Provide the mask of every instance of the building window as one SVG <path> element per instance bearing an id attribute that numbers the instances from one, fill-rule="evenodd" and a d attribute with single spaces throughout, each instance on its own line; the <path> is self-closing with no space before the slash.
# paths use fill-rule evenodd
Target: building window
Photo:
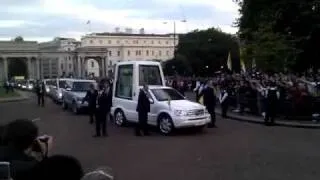
<path id="1" fill-rule="evenodd" d="M 154 44 L 154 41 L 152 39 L 151 44 Z"/>
<path id="2" fill-rule="evenodd" d="M 112 66 L 112 61 L 109 61 L 109 66 Z"/>
<path id="3" fill-rule="evenodd" d="M 166 40 L 166 44 L 169 44 L 168 40 L 167 42 Z"/>
<path id="4" fill-rule="evenodd" d="M 90 44 L 93 44 L 93 40 L 90 40 Z"/>
<path id="5" fill-rule="evenodd" d="M 146 40 L 144 40 L 144 44 L 146 44 Z"/>
<path id="6" fill-rule="evenodd" d="M 61 64 L 61 70 L 63 70 L 64 66 L 63 68 L 63 64 Z"/>
<path id="7" fill-rule="evenodd" d="M 72 64 L 69 64 L 69 69 L 72 69 Z"/>
<path id="8" fill-rule="evenodd" d="M 94 68 L 94 62 L 91 62 L 91 67 Z"/>
<path id="9" fill-rule="evenodd" d="M 66 50 L 71 51 L 71 48 L 69 48 Z"/>
<path id="10" fill-rule="evenodd" d="M 121 41 L 117 40 L 117 44 L 120 44 L 120 42 Z"/>
<path id="11" fill-rule="evenodd" d="M 149 56 L 149 50 L 146 50 L 146 55 Z"/>
<path id="12" fill-rule="evenodd" d="M 161 44 L 161 41 L 159 39 L 158 43 Z"/>
<path id="13" fill-rule="evenodd" d="M 166 55 L 169 56 L 169 51 L 166 51 Z"/>
<path id="14" fill-rule="evenodd" d="M 71 57 L 69 55 L 68 59 L 71 60 Z"/>
<path id="15" fill-rule="evenodd" d="M 108 44 L 111 44 L 113 42 L 110 40 L 108 40 Z"/>
<path id="16" fill-rule="evenodd" d="M 136 51 L 136 56 L 140 55 L 139 54 L 139 51 L 137 49 Z"/>
<path id="17" fill-rule="evenodd" d="M 128 50 L 127 55 L 130 56 L 130 50 Z"/>
<path id="18" fill-rule="evenodd" d="M 100 44 L 102 44 L 104 42 L 101 40 L 99 40 Z"/>
<path id="19" fill-rule="evenodd" d="M 159 50 L 159 56 L 163 55 L 162 54 L 161 50 L 160 52 Z"/>
<path id="20" fill-rule="evenodd" d="M 125 43 L 128 44 L 129 44 L 128 40 L 126 40 Z"/>
<path id="21" fill-rule="evenodd" d="M 152 56 L 154 56 L 154 51 L 152 51 Z"/>
<path id="22" fill-rule="evenodd" d="M 109 56 L 112 56 L 112 51 L 109 51 Z"/>
<path id="23" fill-rule="evenodd" d="M 118 50 L 117 55 L 120 56 L 120 51 L 119 52 Z"/>

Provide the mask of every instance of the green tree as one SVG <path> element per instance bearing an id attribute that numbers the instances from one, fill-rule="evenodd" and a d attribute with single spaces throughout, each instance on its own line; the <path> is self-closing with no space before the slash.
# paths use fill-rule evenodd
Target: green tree
<path id="1" fill-rule="evenodd" d="M 225 33 L 218 29 L 210 28 L 206 30 L 196 30 L 186 34 L 180 35 L 179 40 L 179 44 L 177 50 L 177 56 L 176 60 L 169 61 L 165 67 L 168 68 L 168 66 L 175 67 L 175 72 L 179 74 L 186 74 L 202 76 L 208 76 L 212 75 L 215 71 L 219 70 L 222 65 L 226 66 L 229 51 L 230 51 L 233 63 L 233 68 L 239 71 L 239 45 L 237 37 L 233 35 Z M 178 69 L 182 67 L 182 70 Z"/>
<path id="2" fill-rule="evenodd" d="M 22 36 L 18 36 L 13 40 L 16 42 L 23 42 L 24 40 Z"/>

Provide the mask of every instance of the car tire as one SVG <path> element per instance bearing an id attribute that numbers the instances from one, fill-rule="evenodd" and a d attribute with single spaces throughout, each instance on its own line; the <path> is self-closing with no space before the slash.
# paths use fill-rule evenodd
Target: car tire
<path id="1" fill-rule="evenodd" d="M 172 134 L 172 133 L 174 130 L 174 125 L 172 119 L 169 115 L 165 114 L 163 114 L 159 116 L 158 122 L 158 126 L 159 132 L 163 135 L 168 135 Z"/>
<path id="2" fill-rule="evenodd" d="M 67 110 L 68 108 L 68 107 L 67 103 L 63 100 L 62 102 L 62 106 L 63 110 Z"/>
<path id="3" fill-rule="evenodd" d="M 126 122 L 126 118 L 123 111 L 119 109 L 115 111 L 114 116 L 114 122 L 116 125 L 122 127 L 120 126 L 125 126 Z"/>
<path id="4" fill-rule="evenodd" d="M 75 114 L 79 114 L 79 110 L 76 103 L 74 101 L 72 104 L 72 112 Z"/>

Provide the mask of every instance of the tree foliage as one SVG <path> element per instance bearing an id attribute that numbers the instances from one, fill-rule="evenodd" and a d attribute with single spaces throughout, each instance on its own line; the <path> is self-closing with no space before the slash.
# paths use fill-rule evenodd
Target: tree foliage
<path id="1" fill-rule="evenodd" d="M 277 71 L 280 70 L 286 66 L 296 71 L 302 71 L 310 67 L 320 67 L 319 58 L 320 58 L 318 49 L 319 45 L 320 21 L 319 0 L 302 0 L 298 1 L 282 0 L 234 0 L 239 4 L 241 17 L 238 19 L 237 24 L 239 28 L 239 35 L 243 45 L 245 57 L 248 62 L 255 58 L 259 67 L 263 69 L 272 69 Z"/>
<path id="2" fill-rule="evenodd" d="M 228 53 L 231 52 L 232 62 L 234 70 L 239 70 L 239 45 L 238 40 L 236 36 L 225 33 L 218 29 L 211 28 L 206 30 L 196 30 L 186 34 L 180 35 L 179 39 L 179 43 L 176 54 L 176 59 L 174 59 L 165 63 L 165 70 L 166 74 L 173 75 L 173 74 L 205 76 L 212 75 L 215 71 L 220 70 L 220 66 L 226 66 L 227 63 Z"/>
<path id="3" fill-rule="evenodd" d="M 14 38 L 14 41 L 17 42 L 23 42 L 24 40 L 22 36 L 16 36 L 18 37 Z"/>

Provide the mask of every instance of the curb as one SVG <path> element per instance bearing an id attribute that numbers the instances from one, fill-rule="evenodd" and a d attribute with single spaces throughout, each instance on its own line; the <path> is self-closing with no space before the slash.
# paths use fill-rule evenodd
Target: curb
<path id="1" fill-rule="evenodd" d="M 320 129 L 320 124 L 307 124 L 296 122 L 287 122 L 279 120 L 275 120 L 275 125 L 277 126 L 288 127 L 297 128 L 314 129 Z M 263 124 L 264 126 L 264 120 L 261 119 L 261 120 L 250 118 L 251 117 L 241 116 L 241 117 L 233 115 L 234 114 L 230 113 L 228 114 L 229 119 L 238 121 L 251 123 L 258 124 Z M 221 112 L 217 110 L 215 111 L 217 115 L 221 115 Z"/>
<path id="2" fill-rule="evenodd" d="M 20 91 L 15 91 L 21 96 L 19 97 L 6 98 L 0 99 L 0 103 L 4 103 L 17 102 L 22 101 L 30 99 L 29 98 L 25 93 Z"/>

